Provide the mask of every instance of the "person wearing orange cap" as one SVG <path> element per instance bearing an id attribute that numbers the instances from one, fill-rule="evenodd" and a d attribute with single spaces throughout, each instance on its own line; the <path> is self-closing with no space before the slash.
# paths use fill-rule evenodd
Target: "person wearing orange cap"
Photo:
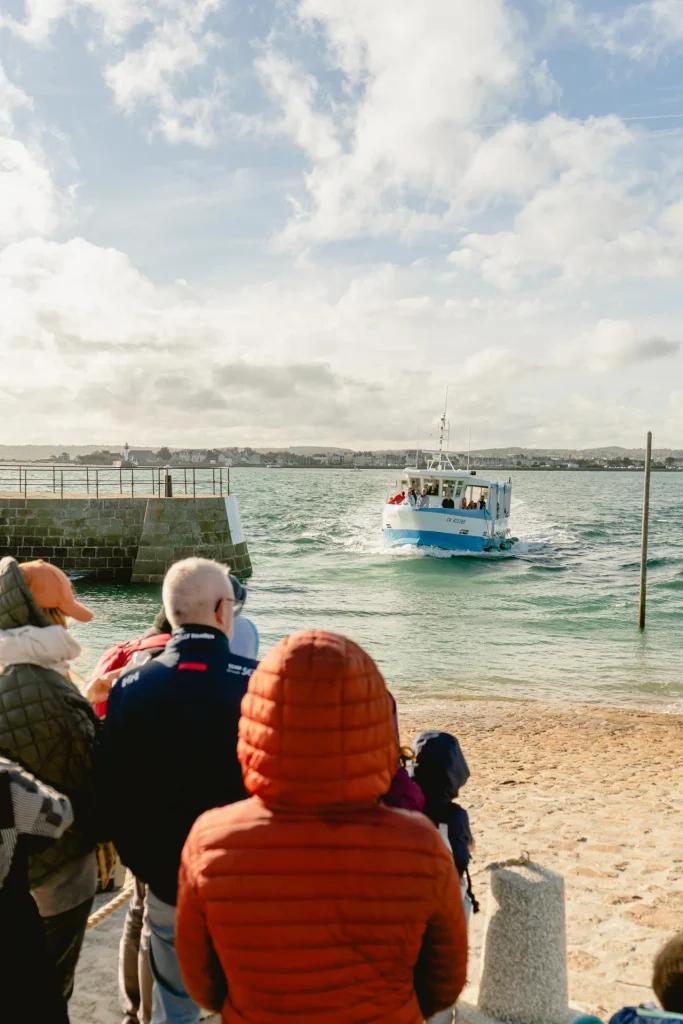
<path id="1" fill-rule="evenodd" d="M 55 565 L 41 560 L 21 563 L 19 567 L 38 606 L 45 611 L 51 619 L 57 620 L 57 624 L 66 627 L 68 617 L 86 623 L 92 620 L 94 613 L 77 600 L 70 582 L 65 573 Z"/>
<path id="2" fill-rule="evenodd" d="M 67 576 L 58 568 L 41 560 L 20 564 L 12 557 L 0 558 L 0 753 L 67 797 L 74 809 L 74 824 L 57 843 L 29 858 L 29 883 L 42 918 L 47 944 L 65 1000 L 72 994 L 75 970 L 98 881 L 98 866 L 95 849 L 99 828 L 95 787 L 94 760 L 101 726 L 88 700 L 79 691 L 72 679 L 71 663 L 82 651 L 67 629 L 69 618 L 88 623 L 93 613 L 77 600 Z"/>

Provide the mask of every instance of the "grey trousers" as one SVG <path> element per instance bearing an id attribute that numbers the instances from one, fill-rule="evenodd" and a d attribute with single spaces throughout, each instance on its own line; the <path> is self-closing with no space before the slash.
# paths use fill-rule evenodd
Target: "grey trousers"
<path id="1" fill-rule="evenodd" d="M 119 993 L 121 1006 L 124 1013 L 123 1024 L 150 1024 L 152 1009 L 152 995 L 153 979 L 151 971 L 149 951 L 150 945 L 150 931 L 147 912 L 146 885 L 136 879 L 134 891 L 126 914 L 119 952 Z"/>

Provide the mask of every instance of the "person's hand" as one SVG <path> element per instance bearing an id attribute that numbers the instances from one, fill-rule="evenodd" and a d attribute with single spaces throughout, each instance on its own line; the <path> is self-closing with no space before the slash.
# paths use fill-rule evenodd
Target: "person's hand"
<path id="1" fill-rule="evenodd" d="M 114 669 L 92 680 L 88 685 L 85 691 L 85 695 L 91 704 L 103 702 L 107 700 L 111 689 L 120 674 L 121 669 Z"/>

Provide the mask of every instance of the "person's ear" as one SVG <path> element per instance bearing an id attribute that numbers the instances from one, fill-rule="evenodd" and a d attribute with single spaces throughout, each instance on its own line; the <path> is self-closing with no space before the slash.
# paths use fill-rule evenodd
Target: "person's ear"
<path id="1" fill-rule="evenodd" d="M 221 629 L 231 638 L 234 632 L 234 617 L 232 614 L 232 604 L 228 597 L 224 597 L 220 602 L 216 612 L 216 618 Z"/>

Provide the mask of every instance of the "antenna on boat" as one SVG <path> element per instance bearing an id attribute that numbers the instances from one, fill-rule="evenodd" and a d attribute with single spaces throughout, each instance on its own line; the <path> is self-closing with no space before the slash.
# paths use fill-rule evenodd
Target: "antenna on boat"
<path id="1" fill-rule="evenodd" d="M 471 427 L 469 431 L 468 455 L 467 467 L 468 473 L 470 469 L 471 447 Z"/>
<path id="2" fill-rule="evenodd" d="M 443 451 L 444 434 L 448 428 L 449 437 L 450 435 L 450 425 L 446 419 L 447 415 L 448 395 L 448 385 L 446 389 L 444 412 L 439 424 L 439 452 Z"/>
<path id="3" fill-rule="evenodd" d="M 416 454 L 416 469 L 419 469 L 419 457 L 420 435 L 420 428 L 418 423 L 417 431 Z"/>

